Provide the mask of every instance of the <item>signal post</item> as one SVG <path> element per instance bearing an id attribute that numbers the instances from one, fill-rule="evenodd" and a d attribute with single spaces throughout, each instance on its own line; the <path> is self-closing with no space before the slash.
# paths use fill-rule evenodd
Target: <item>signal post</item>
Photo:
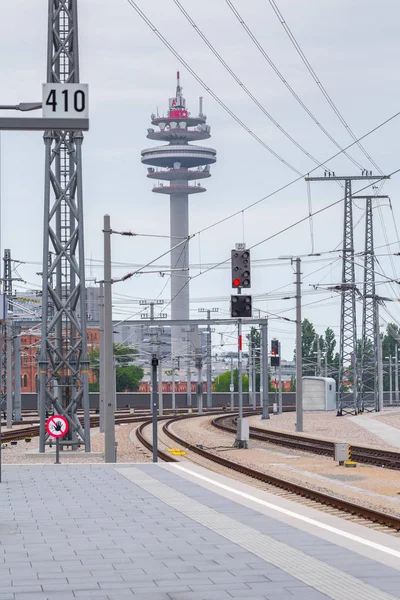
<path id="1" fill-rule="evenodd" d="M 241 295 L 242 288 L 251 288 L 250 251 L 246 249 L 245 244 L 236 244 L 236 248 L 231 251 L 232 288 L 237 290 L 237 295 L 231 295 L 231 317 L 238 318 L 238 391 L 239 417 L 237 423 L 237 433 L 234 447 L 243 448 L 248 448 L 249 430 L 248 420 L 243 418 L 243 392 L 242 369 L 242 318 L 252 318 L 252 295 Z"/>

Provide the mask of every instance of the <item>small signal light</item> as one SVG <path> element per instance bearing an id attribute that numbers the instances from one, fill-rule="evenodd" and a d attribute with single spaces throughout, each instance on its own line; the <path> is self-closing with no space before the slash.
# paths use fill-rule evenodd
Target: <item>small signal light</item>
<path id="1" fill-rule="evenodd" d="M 241 280 L 239 278 L 235 278 L 233 281 L 233 286 L 235 287 L 239 287 L 241 283 Z"/>

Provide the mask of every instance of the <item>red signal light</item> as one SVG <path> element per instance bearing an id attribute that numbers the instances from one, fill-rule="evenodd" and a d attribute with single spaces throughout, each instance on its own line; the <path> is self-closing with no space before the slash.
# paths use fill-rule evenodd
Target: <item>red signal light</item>
<path id="1" fill-rule="evenodd" d="M 239 287 L 241 283 L 241 280 L 239 278 L 235 278 L 233 281 L 233 286 L 235 287 Z"/>

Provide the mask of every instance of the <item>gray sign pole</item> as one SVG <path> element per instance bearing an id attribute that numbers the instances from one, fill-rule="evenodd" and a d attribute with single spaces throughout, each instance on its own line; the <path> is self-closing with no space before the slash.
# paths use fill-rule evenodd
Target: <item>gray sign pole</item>
<path id="1" fill-rule="evenodd" d="M 303 432 L 303 407 L 302 384 L 302 331 L 301 308 L 301 258 L 295 258 L 296 268 L 296 432 Z"/>
<path id="2" fill-rule="evenodd" d="M 268 373 L 268 319 L 266 322 L 261 325 L 261 335 L 262 355 L 261 359 L 263 364 L 262 372 L 263 376 L 263 380 L 262 387 L 263 385 L 262 404 L 262 419 L 269 419 L 269 396 Z"/>
<path id="3" fill-rule="evenodd" d="M 105 214 L 103 231 L 104 235 L 104 380 L 105 384 L 104 389 L 104 419 L 105 439 L 104 443 L 105 453 L 105 463 L 115 463 L 115 426 L 114 403 L 113 392 L 114 394 L 113 336 L 112 313 L 111 245 L 111 235 L 110 216 Z"/>

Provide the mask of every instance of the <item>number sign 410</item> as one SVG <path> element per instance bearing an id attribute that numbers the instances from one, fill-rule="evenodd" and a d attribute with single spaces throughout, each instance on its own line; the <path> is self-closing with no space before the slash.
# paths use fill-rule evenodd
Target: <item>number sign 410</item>
<path id="1" fill-rule="evenodd" d="M 48 83 L 43 85 L 43 118 L 53 118 L 57 117 L 64 118 L 89 118 L 88 107 L 88 84 L 58 84 Z"/>

